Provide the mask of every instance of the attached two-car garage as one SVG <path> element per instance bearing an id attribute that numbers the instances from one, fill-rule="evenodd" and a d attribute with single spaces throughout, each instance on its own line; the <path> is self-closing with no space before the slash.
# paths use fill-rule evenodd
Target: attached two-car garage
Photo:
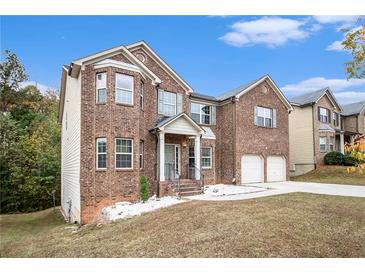
<path id="1" fill-rule="evenodd" d="M 264 182 L 264 169 L 265 163 L 264 159 L 261 155 L 247 154 L 242 156 L 241 163 L 241 184 L 250 183 L 255 183 Z M 271 155 L 266 158 L 266 172 L 267 182 L 286 181 L 286 161 L 284 157 L 275 155 Z"/>

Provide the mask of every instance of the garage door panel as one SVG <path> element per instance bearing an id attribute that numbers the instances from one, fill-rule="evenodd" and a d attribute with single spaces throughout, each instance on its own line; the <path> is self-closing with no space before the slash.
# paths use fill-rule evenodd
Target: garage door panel
<path id="1" fill-rule="evenodd" d="M 286 161 L 284 157 L 280 156 L 268 156 L 267 159 L 267 180 L 268 182 L 285 181 L 286 179 Z"/>
<path id="2" fill-rule="evenodd" d="M 263 182 L 263 172 L 264 168 L 263 161 L 262 157 L 258 155 L 244 155 L 241 160 L 241 183 L 252 183 Z"/>

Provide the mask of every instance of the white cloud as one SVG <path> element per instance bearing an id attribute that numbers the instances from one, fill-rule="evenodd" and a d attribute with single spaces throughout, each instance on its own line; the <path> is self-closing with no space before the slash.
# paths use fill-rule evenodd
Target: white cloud
<path id="1" fill-rule="evenodd" d="M 343 47 L 342 42 L 344 41 L 346 33 L 344 36 L 343 40 L 339 40 L 335 41 L 331 44 L 328 46 L 327 46 L 326 50 L 331 51 L 345 51 L 348 49 L 344 49 L 344 45 Z M 348 29 L 348 32 L 350 32 L 358 30 L 363 26 L 359 26 L 351 29 Z"/>
<path id="2" fill-rule="evenodd" d="M 280 88 L 288 97 L 292 97 L 315 91 L 326 87 L 330 87 L 336 98 L 341 104 L 345 104 L 360 101 L 365 100 L 365 79 L 353 79 L 349 80 L 345 79 L 329 79 L 322 77 L 314 77 L 293 84 L 289 84 Z M 358 89 L 358 91 L 354 91 L 354 89 Z"/>
<path id="3" fill-rule="evenodd" d="M 330 87 L 334 91 L 344 91 L 345 89 L 362 86 L 365 86 L 365 79 L 353 79 L 349 80 L 345 79 L 327 79 L 323 77 L 314 77 L 299 82 L 294 84 L 288 84 L 281 88 L 281 90 L 287 93 L 290 93 L 294 95 L 298 95 L 301 93 L 306 93 L 314 91 L 326 87 Z"/>
<path id="4" fill-rule="evenodd" d="M 247 46 L 251 46 L 257 44 L 263 44 L 270 47 L 276 47 L 284 44 L 290 41 L 298 41 L 303 40 L 309 37 L 311 33 L 320 29 L 319 24 L 313 24 L 309 25 L 307 19 L 298 20 L 279 17 L 270 17 L 266 16 L 259 19 L 250 21 L 240 21 L 235 23 L 231 26 L 232 30 L 221 37 L 219 39 L 230 45 L 238 47 Z"/>
<path id="5" fill-rule="evenodd" d="M 344 50 L 344 46 L 342 45 L 342 41 L 334 41 L 333 43 L 328 46 L 327 46 L 326 50 L 331 51 L 342 51 Z"/>
<path id="6" fill-rule="evenodd" d="M 348 104 L 357 102 L 361 101 L 365 101 L 365 91 L 363 92 L 345 91 L 347 92 L 340 92 L 334 93 L 335 96 L 338 101 L 342 104 Z"/>
<path id="7" fill-rule="evenodd" d="M 34 85 L 35 86 L 39 89 L 41 93 L 45 94 L 46 92 L 50 90 L 55 91 L 58 89 L 42 84 L 38 83 L 34 81 L 26 81 L 21 83 L 21 87 L 25 87 L 30 85 Z"/>
<path id="8" fill-rule="evenodd" d="M 313 16 L 316 21 L 322 24 L 327 24 L 346 23 L 355 23 L 359 17 L 360 16 L 336 16 L 328 15 L 330 16 L 324 15 L 320 15 L 322 16 Z"/>

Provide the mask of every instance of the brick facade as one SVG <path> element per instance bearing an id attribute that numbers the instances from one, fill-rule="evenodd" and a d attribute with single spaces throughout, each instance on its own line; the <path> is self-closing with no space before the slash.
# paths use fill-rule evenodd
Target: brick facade
<path id="1" fill-rule="evenodd" d="M 94 69 L 93 63 L 84 66 L 81 72 L 81 147 L 80 183 L 81 203 L 81 223 L 89 223 L 96 220 L 102 208 L 120 201 L 135 201 L 139 199 L 139 176 L 144 175 L 149 178 L 151 194 L 157 194 L 164 195 L 171 194 L 171 190 L 167 182 L 163 182 L 158 185 L 158 140 L 156 135 L 151 131 L 161 117 L 157 112 L 157 89 L 149 78 L 142 77 L 140 73 L 112 66 L 101 69 Z M 217 139 L 201 139 L 201 147 L 212 147 L 212 168 L 201 170 L 205 184 L 230 183 L 235 179 L 236 183 L 240 183 L 241 177 L 241 158 L 243 154 L 258 154 L 263 156 L 266 166 L 266 159 L 268 155 L 282 155 L 289 164 L 288 124 L 288 113 L 287 108 L 275 93 L 268 83 L 264 82 L 245 94 L 235 101 L 229 101 L 218 106 L 216 111 L 216 125 L 210 126 Z M 189 94 L 186 88 L 177 81 L 163 68 L 142 48 L 137 48 L 129 50 L 136 56 L 143 55 L 145 65 L 163 81 L 158 87 L 168 91 L 179 93 L 183 95 L 183 112 L 189 113 L 190 103 Z M 121 73 L 133 76 L 134 80 L 134 102 L 132 106 L 115 103 L 115 73 Z M 133 139 L 133 168 L 129 170 L 116 170 L 115 165 L 115 140 L 119 137 Z M 183 135 L 165 134 L 165 144 L 179 144 L 181 151 L 181 177 L 187 177 L 189 158 L 189 146 L 193 146 L 194 141 Z M 262 106 L 277 109 L 277 128 L 263 128 L 254 125 L 254 106 Z M 96 170 L 96 138 L 107 138 L 107 168 L 103 170 Z M 107 102 L 103 104 L 96 104 L 96 76 L 97 72 L 107 72 Z M 144 166 L 142 170 L 139 165 L 140 140 L 144 141 Z M 108 58 L 126 63 L 131 63 L 122 53 Z M 144 108 L 140 108 L 140 96 L 141 82 L 144 82 Z"/>

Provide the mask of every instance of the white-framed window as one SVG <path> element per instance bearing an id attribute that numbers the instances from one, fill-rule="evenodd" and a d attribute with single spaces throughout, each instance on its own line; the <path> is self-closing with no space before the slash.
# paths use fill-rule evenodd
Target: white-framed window
<path id="1" fill-rule="evenodd" d="M 96 161 L 96 168 L 100 170 L 101 169 L 106 169 L 107 167 L 107 142 L 106 138 L 97 138 L 96 141 L 96 156 L 97 154 Z"/>
<path id="2" fill-rule="evenodd" d="M 141 81 L 140 86 L 140 106 L 142 110 L 144 107 L 144 83 L 145 82 Z"/>
<path id="3" fill-rule="evenodd" d="M 163 96 L 162 105 L 163 103 L 162 111 L 165 116 L 171 116 L 176 115 L 177 110 L 176 112 L 177 103 L 176 98 L 177 98 L 176 93 L 172 92 L 165 91 L 163 92 Z"/>
<path id="4" fill-rule="evenodd" d="M 319 107 L 319 121 L 325 123 L 329 123 L 330 119 L 329 121 L 329 110 L 325 108 L 321 107 Z"/>
<path id="5" fill-rule="evenodd" d="M 212 148 L 210 147 L 202 147 L 202 168 L 207 169 L 212 168 Z"/>
<path id="6" fill-rule="evenodd" d="M 102 73 L 97 73 L 96 76 L 96 102 L 99 103 L 105 103 L 107 102 L 106 83 L 107 74 L 104 72 Z"/>
<path id="7" fill-rule="evenodd" d="M 335 112 L 334 111 L 332 117 L 333 115 L 333 125 L 335 126 L 339 126 L 339 114 Z"/>
<path id="8" fill-rule="evenodd" d="M 327 138 L 325 137 L 319 137 L 319 140 L 320 152 L 326 152 L 326 150 Z"/>
<path id="9" fill-rule="evenodd" d="M 132 139 L 122 138 L 116 138 L 115 141 L 115 165 L 116 169 L 132 169 L 133 167 L 133 141 Z"/>
<path id="10" fill-rule="evenodd" d="M 195 148 L 192 146 L 190 146 L 189 149 L 189 167 L 194 167 L 195 165 Z"/>
<path id="11" fill-rule="evenodd" d="M 116 82 L 115 86 L 116 98 L 116 103 L 126 104 L 129 105 L 133 105 L 134 78 L 133 76 L 125 75 L 127 74 L 116 73 Z"/>
<path id="12" fill-rule="evenodd" d="M 335 143 L 335 137 L 334 136 L 330 136 L 329 145 L 329 147 L 330 151 L 334 151 Z"/>
<path id="13" fill-rule="evenodd" d="M 257 125 L 264 127 L 273 127 L 273 109 L 269 108 L 261 107 L 258 106 L 256 109 L 256 121 Z"/>
<path id="14" fill-rule="evenodd" d="M 192 119 L 196 122 L 200 124 L 207 124 L 207 125 L 211 124 L 211 106 L 197 103 L 191 102 L 190 106 L 191 114 Z"/>
<path id="15" fill-rule="evenodd" d="M 140 140 L 140 145 L 139 150 L 140 148 L 139 159 L 139 163 L 140 169 L 143 169 L 144 167 L 144 141 L 142 140 Z"/>

